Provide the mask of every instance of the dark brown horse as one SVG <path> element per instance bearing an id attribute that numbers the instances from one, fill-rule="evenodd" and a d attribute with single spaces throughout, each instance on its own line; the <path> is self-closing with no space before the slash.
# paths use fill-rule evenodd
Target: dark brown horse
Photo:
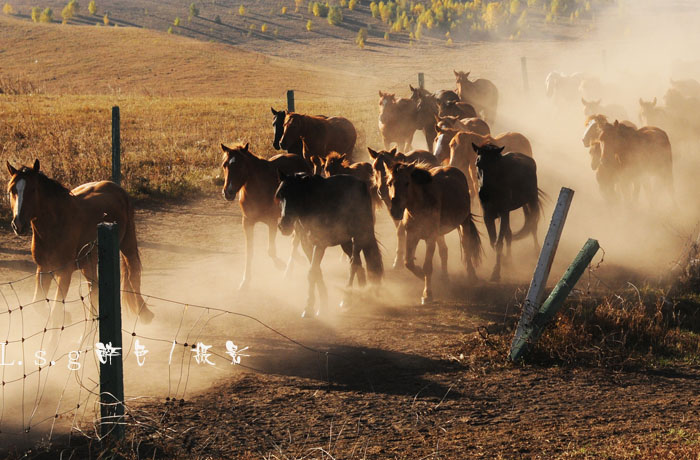
<path id="1" fill-rule="evenodd" d="M 454 116 L 460 118 L 474 118 L 478 116 L 477 112 L 471 104 L 466 102 L 456 101 L 450 101 L 445 104 L 440 106 L 438 113 L 439 117 Z"/>
<path id="2" fill-rule="evenodd" d="M 480 113 L 482 118 L 492 125 L 496 117 L 499 94 L 496 87 L 490 80 L 484 79 L 478 79 L 474 81 L 469 81 L 470 72 L 462 72 L 454 71 L 457 87 L 457 92 L 461 100 L 470 104 Z"/>
<path id="3" fill-rule="evenodd" d="M 302 316 L 309 317 L 320 314 L 320 309 L 327 307 L 327 291 L 321 270 L 321 262 L 327 247 L 339 245 L 350 258 L 350 273 L 345 297 L 342 306 L 348 305 L 355 275 L 361 287 L 365 282 L 365 274 L 359 253 L 364 254 L 370 281 L 378 284 L 383 274 L 383 264 L 374 230 L 374 214 L 371 198 L 366 184 L 352 176 L 340 175 L 327 178 L 305 174 L 286 175 L 280 171 L 280 184 L 275 195 L 282 205 L 281 218 L 279 228 L 283 234 L 288 235 L 292 232 L 295 223 L 299 223 L 304 233 L 308 235 L 313 248 L 313 254 L 308 276 L 308 293 L 306 307 Z M 321 308 L 315 310 L 315 292 L 318 287 Z"/>
<path id="4" fill-rule="evenodd" d="M 275 199 L 275 192 L 279 184 L 278 175 L 278 170 L 291 174 L 297 172 L 310 172 L 310 167 L 302 157 L 292 154 L 282 154 L 274 156 L 268 160 L 258 157 L 249 151 L 249 144 L 232 148 L 220 144 L 224 154 L 222 166 L 225 176 L 225 181 L 222 191 L 224 198 L 229 201 L 233 201 L 240 190 L 239 203 L 242 214 L 242 223 L 246 244 L 245 271 L 239 288 L 244 289 L 249 286 L 252 275 L 254 225 L 259 222 L 265 223 L 268 227 L 268 253 L 278 268 L 290 267 L 292 262 L 296 247 L 299 241 L 295 240 L 295 246 L 287 265 L 277 257 L 275 241 L 280 210 L 279 206 Z"/>
<path id="5" fill-rule="evenodd" d="M 380 110 L 378 123 L 383 142 L 385 149 L 389 149 L 393 142 L 402 150 L 409 150 L 416 130 L 417 109 L 414 101 L 407 98 L 402 98 L 396 99 L 394 94 L 379 92 L 380 99 L 379 102 Z"/>
<path id="6" fill-rule="evenodd" d="M 540 249 L 537 233 L 537 229 L 541 211 L 540 199 L 542 194 L 537 185 L 536 163 L 531 157 L 517 152 L 513 152 L 502 155 L 504 148 L 490 143 L 482 146 L 472 145 L 478 156 L 476 163 L 480 179 L 479 197 L 484 215 L 484 222 L 488 232 L 491 245 L 496 248 L 497 260 L 491 276 L 491 281 L 498 281 L 500 277 L 503 243 L 507 243 L 507 259 L 511 257 L 510 247 L 512 239 L 520 239 L 529 234 L 533 236 L 536 255 Z M 525 222 L 521 230 L 512 235 L 509 220 L 510 212 L 522 207 L 525 214 Z M 496 238 L 495 221 L 500 217 L 500 229 Z"/>
<path id="7" fill-rule="evenodd" d="M 345 174 L 353 176 L 362 181 L 371 187 L 373 183 L 372 179 L 373 175 L 372 165 L 367 162 L 363 162 L 351 163 L 345 154 L 340 154 L 333 152 L 326 157 L 324 163 L 324 171 L 326 176 L 328 177 L 341 174 Z"/>
<path id="8" fill-rule="evenodd" d="M 51 280 L 55 278 L 58 286 L 51 314 L 54 326 L 61 320 L 69 322 L 64 302 L 71 282 L 71 274 L 79 269 L 89 284 L 92 315 L 97 315 L 97 248 L 92 246 L 97 236 L 97 225 L 102 222 L 114 222 L 118 224 L 119 242 L 122 259 L 122 281 L 123 297 L 130 310 L 147 324 L 153 317 L 140 293 L 141 265 L 137 244 L 133 207 L 126 191 L 114 183 L 107 181 L 87 183 L 70 190 L 41 172 L 39 160 L 36 160 L 32 168 L 23 166 L 16 170 L 8 161 L 7 166 L 10 176 L 8 191 L 13 216 L 11 225 L 15 233 L 20 235 L 32 228 L 32 257 L 37 265 L 35 301 L 48 296 Z M 57 306 L 63 311 L 57 312 Z"/>
<path id="9" fill-rule="evenodd" d="M 284 123 L 284 130 L 279 145 L 286 150 L 297 143 L 303 137 L 312 152 L 324 157 L 333 151 L 351 155 L 354 147 L 357 136 L 355 128 L 348 119 L 341 117 L 332 117 L 328 118 L 317 116 L 313 116 L 296 113 L 287 113 Z"/>
<path id="10" fill-rule="evenodd" d="M 513 132 L 503 133 L 495 137 L 485 136 L 470 132 L 458 132 L 450 142 L 449 164 L 459 169 L 470 178 L 469 184 L 473 197 L 477 195 L 478 174 L 476 166 L 477 156 L 477 151 L 473 149 L 473 145 L 483 145 L 489 143 L 504 147 L 506 152 L 519 152 L 528 156 L 532 157 L 532 150 L 529 140 L 522 134 Z M 444 162 L 444 157 L 440 158 Z"/>
<path id="11" fill-rule="evenodd" d="M 446 129 L 451 129 L 461 131 L 468 131 L 483 135 L 491 135 L 490 128 L 485 121 L 477 117 L 460 119 L 459 117 L 447 116 L 436 118 L 436 131 L 439 133 Z"/>
<path id="12" fill-rule="evenodd" d="M 470 198 L 466 178 L 462 172 L 453 167 L 438 167 L 430 169 L 416 165 L 398 163 L 387 170 L 389 195 L 391 200 L 391 214 L 394 219 L 402 219 L 406 232 L 406 248 L 404 264 L 413 274 L 424 280 L 424 288 L 421 300 L 423 304 L 431 302 L 433 298 L 432 285 L 432 261 L 437 242 L 454 229 L 459 229 L 463 259 L 470 279 L 476 279 L 475 266 L 479 263 L 481 251 L 480 238 L 470 210 Z M 426 243 L 425 261 L 422 268 L 415 266 L 415 254 L 417 243 L 423 239 Z M 445 246 L 440 252 L 445 276 L 447 269 L 447 251 Z"/>
<path id="13" fill-rule="evenodd" d="M 427 148 L 431 150 L 436 136 L 435 125 L 435 118 L 439 113 L 439 105 L 437 97 L 428 91 L 422 88 L 415 88 L 409 85 L 412 94 L 411 99 L 416 105 L 416 123 L 417 129 L 422 130 L 425 137 Z"/>

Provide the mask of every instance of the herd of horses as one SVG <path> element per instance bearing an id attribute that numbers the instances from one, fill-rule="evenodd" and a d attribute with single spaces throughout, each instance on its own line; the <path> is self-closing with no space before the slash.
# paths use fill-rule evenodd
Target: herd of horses
<path id="1" fill-rule="evenodd" d="M 504 245 L 509 259 L 512 240 L 533 236 L 535 252 L 539 252 L 538 229 L 544 193 L 538 188 L 537 169 L 530 141 L 520 132 L 506 132 L 493 136 L 490 129 L 497 117 L 499 91 L 489 79 L 469 80 L 469 72 L 454 72 L 456 89 L 433 92 L 411 86 L 409 99 L 380 91 L 378 128 L 384 144 L 380 151 L 367 147 L 370 162 L 355 161 L 357 133 L 352 122 L 345 118 L 273 110 L 273 149 L 287 151 L 266 159 L 252 152 L 249 145 L 222 146 L 224 176 L 223 197 L 231 202 L 238 196 L 246 245 L 244 272 L 240 288 L 249 287 L 252 278 L 253 228 L 260 221 L 268 226 L 268 254 L 278 268 L 290 270 L 301 249 L 310 262 L 305 317 L 318 315 L 327 304 L 328 295 L 320 265 L 327 248 L 339 245 L 349 259 L 350 270 L 342 305 L 350 304 L 354 282 L 379 284 L 385 268 L 375 232 L 376 209 L 384 205 L 395 224 L 397 240 L 394 268 L 402 265 L 423 281 L 422 303 L 432 302 L 433 257 L 436 247 L 441 261 L 441 276 L 447 280 L 447 234 L 457 229 L 463 263 L 469 278 L 474 280 L 483 252 L 473 210 L 479 206 L 489 240 L 497 255 L 490 280 L 500 280 Z M 123 291 L 127 305 L 147 323 L 153 316 L 139 293 L 141 268 L 136 239 L 133 208 L 125 191 L 109 181 L 91 183 L 69 190 L 41 172 L 38 159 L 32 167 L 7 165 L 10 176 L 8 191 L 12 208 L 12 228 L 18 235 L 32 228 L 32 255 L 37 265 L 35 299 L 46 298 L 52 278 L 58 283 L 55 306 L 65 300 L 73 271 L 80 270 L 90 284 L 91 302 L 95 303 L 97 252 L 90 250 L 99 221 L 118 222 L 122 257 Z M 642 188 L 663 187 L 673 199 L 672 151 L 668 133 L 659 127 L 637 127 L 630 121 L 615 119 L 620 108 L 582 99 L 586 120 L 583 143 L 589 149 L 592 166 L 603 195 L 618 195 L 634 201 Z M 700 99 L 700 84 L 680 80 L 668 91 L 664 109 L 640 99 L 641 119 L 670 127 L 679 139 L 696 136 L 696 104 Z M 596 82 L 583 76 L 552 72 L 546 79 L 547 95 L 559 101 L 579 95 L 582 88 L 596 88 Z M 292 252 L 287 262 L 277 256 L 276 231 L 293 236 Z M 510 227 L 510 212 L 520 209 L 524 212 L 524 227 L 513 233 Z M 414 151 L 411 144 L 416 131 L 423 131 L 428 149 Z M 416 265 L 416 247 L 421 240 L 427 245 L 422 266 Z"/>

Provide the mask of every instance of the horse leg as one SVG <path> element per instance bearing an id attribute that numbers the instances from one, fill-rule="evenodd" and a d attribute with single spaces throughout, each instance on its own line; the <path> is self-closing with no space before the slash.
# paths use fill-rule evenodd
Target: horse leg
<path id="1" fill-rule="evenodd" d="M 431 303 L 433 299 L 432 290 L 432 281 L 433 261 L 436 245 L 436 238 L 430 238 L 426 240 L 426 247 L 425 258 L 423 267 L 424 279 L 424 291 L 421 300 L 421 304 L 424 305 Z"/>
<path id="2" fill-rule="evenodd" d="M 404 258 L 406 245 L 406 231 L 404 222 L 400 219 L 396 228 L 397 240 L 397 246 L 395 259 L 393 264 L 393 268 L 396 269 L 399 267 L 400 261 Z"/>
<path id="3" fill-rule="evenodd" d="M 51 310 L 51 315 L 54 328 L 59 328 L 71 323 L 72 319 L 70 313 L 65 310 L 65 302 L 70 284 L 73 270 L 71 269 L 63 269 L 55 274 L 57 285 L 56 295 Z"/>
<path id="4" fill-rule="evenodd" d="M 495 224 L 496 214 L 489 212 L 484 212 L 484 222 L 489 238 L 491 247 L 495 247 L 496 239 L 496 231 Z"/>
<path id="5" fill-rule="evenodd" d="M 444 235 L 440 235 L 442 236 L 437 237 L 436 244 L 437 242 L 438 251 L 441 261 L 441 277 L 444 282 L 449 282 L 448 269 L 447 265 L 448 263 L 448 249 L 446 244 Z"/>
<path id="6" fill-rule="evenodd" d="M 88 296 L 89 300 L 90 318 L 93 318 L 97 316 L 99 311 L 99 285 L 97 281 L 97 261 L 88 260 L 85 264 L 80 267 L 82 275 L 87 281 L 89 288 Z"/>
<path id="7" fill-rule="evenodd" d="M 243 278 L 239 286 L 239 290 L 246 290 L 250 285 L 250 281 L 252 264 L 254 249 L 253 245 L 254 227 L 254 222 L 244 217 L 243 218 L 242 222 L 246 245 L 246 255 L 244 273 Z"/>
<path id="8" fill-rule="evenodd" d="M 280 270 L 286 268 L 286 264 L 278 257 L 277 257 L 275 240 L 277 233 L 277 224 L 276 220 L 267 223 L 268 227 L 268 254 L 272 259 L 274 263 L 276 268 Z"/>
<path id="9" fill-rule="evenodd" d="M 308 287 L 307 304 L 302 316 L 304 318 L 309 318 L 319 314 L 322 307 L 326 306 L 327 302 L 327 292 L 320 267 L 322 259 L 325 253 L 325 247 L 318 246 L 314 246 L 311 264 L 308 274 Z M 315 293 L 317 283 L 318 284 L 320 303 L 320 307 L 314 313 Z"/>
<path id="10" fill-rule="evenodd" d="M 33 301 L 38 305 L 38 301 L 42 299 L 48 299 L 48 294 L 52 277 L 49 273 L 44 273 L 38 265 L 36 273 L 36 281 L 35 292 Z M 39 308 L 41 314 L 48 315 L 50 310 L 46 304 L 41 303 Z"/>
<path id="11" fill-rule="evenodd" d="M 501 219 L 497 242 L 495 247 L 497 256 L 497 260 L 491 276 L 491 281 L 500 281 L 500 273 L 502 257 L 503 246 L 505 235 L 509 226 L 509 213 L 505 213 L 501 214 L 500 219 Z"/>
<path id="12" fill-rule="evenodd" d="M 404 264 L 407 269 L 413 273 L 416 277 L 420 278 L 424 278 L 424 274 L 423 270 L 415 265 L 415 254 L 417 245 L 419 240 L 417 236 L 411 232 L 406 232 L 406 251 L 404 257 Z"/>
<path id="13" fill-rule="evenodd" d="M 352 302 L 352 294 L 354 279 L 357 274 L 358 280 L 358 284 L 362 285 L 366 282 L 363 268 L 361 262 L 360 247 L 355 240 L 351 242 L 343 243 L 341 246 L 343 250 L 350 258 L 350 271 L 343 299 L 340 304 L 340 308 L 347 308 L 351 306 Z"/>

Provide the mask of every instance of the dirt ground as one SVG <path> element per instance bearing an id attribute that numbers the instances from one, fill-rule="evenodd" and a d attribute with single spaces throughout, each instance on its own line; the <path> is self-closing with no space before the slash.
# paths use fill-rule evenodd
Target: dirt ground
<path id="1" fill-rule="evenodd" d="M 297 266 L 290 279 L 284 279 L 267 259 L 264 244 L 257 244 L 253 288 L 244 294 L 237 291 L 243 249 L 237 204 L 214 197 L 190 203 L 138 210 L 138 229 L 144 266 L 143 291 L 148 295 L 249 314 L 299 343 L 295 343 L 245 318 L 225 315 L 207 323 L 196 339 L 220 348 L 214 359 L 219 369 L 190 361 L 187 366 L 168 366 L 158 342 L 147 342 L 154 358 L 141 369 L 125 358 L 125 388 L 130 414 L 128 432 L 141 442 L 140 454 L 150 457 L 154 445 L 162 458 L 693 458 L 700 452 L 700 369 L 688 367 L 639 372 L 511 365 L 500 356 L 489 363 L 475 362 L 465 351 L 465 343 L 479 330 L 488 347 L 488 330 L 481 327 L 511 321 L 517 316 L 517 302 L 524 294 L 525 280 L 499 286 L 483 281 L 472 287 L 463 283 L 463 271 L 452 269 L 452 281 L 436 289 L 437 303 L 426 307 L 418 303 L 421 287 L 403 270 L 387 270 L 384 293 L 359 293 L 354 308 L 341 313 L 336 307 L 344 280 L 345 264 L 337 251 L 329 251 L 323 265 L 331 290 L 331 307 L 318 321 L 299 318 L 305 295 L 304 265 Z M 0 241 L 1 279 L 15 279 L 32 271 L 27 238 L 18 238 L 3 228 Z M 180 307 L 149 297 L 156 316 L 155 325 L 137 327 L 138 336 L 181 341 L 175 326 L 188 318 Z M 230 366 L 220 347 L 228 340 L 249 348 L 240 366 Z M 378 227 L 388 266 L 392 250 L 390 221 L 380 212 Z M 288 244 L 278 237 L 280 254 L 286 256 Z M 131 331 L 133 323 L 125 313 L 125 331 Z M 256 239 L 263 240 L 265 232 L 258 228 Z"/>

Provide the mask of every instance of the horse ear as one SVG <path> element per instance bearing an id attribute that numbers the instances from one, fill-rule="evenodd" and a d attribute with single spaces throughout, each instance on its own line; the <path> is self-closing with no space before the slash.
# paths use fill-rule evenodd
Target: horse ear
<path id="1" fill-rule="evenodd" d="M 586 98 L 584 98 L 582 96 L 581 101 L 584 106 L 586 106 L 590 103 L 584 99 Z"/>
<path id="2" fill-rule="evenodd" d="M 479 148 L 476 144 L 472 142 L 471 144 L 474 151 L 478 153 L 479 149 Z"/>
<path id="3" fill-rule="evenodd" d="M 226 146 L 222 143 L 220 144 L 222 151 L 226 152 L 230 152 L 232 150 Z"/>
<path id="4" fill-rule="evenodd" d="M 644 104 L 644 102 L 642 98 L 639 98 L 639 102 L 640 106 L 643 106 Z"/>
<path id="5" fill-rule="evenodd" d="M 431 174 L 427 171 L 423 169 L 419 168 L 415 168 L 411 173 L 411 177 L 414 182 L 420 185 L 426 184 L 431 182 L 432 178 Z"/>
<path id="6" fill-rule="evenodd" d="M 383 95 L 384 93 L 380 90 L 378 91 L 379 95 L 380 98 L 384 96 Z"/>
<path id="7" fill-rule="evenodd" d="M 471 71 L 466 72 L 464 73 L 464 77 L 466 78 L 470 75 Z"/>
<path id="8" fill-rule="evenodd" d="M 274 116 L 276 116 L 278 113 L 274 108 L 270 107 L 271 111 Z"/>
<path id="9" fill-rule="evenodd" d="M 282 171 L 283 170 L 277 169 L 277 173 L 279 181 L 281 182 L 285 180 L 288 176 Z"/>
<path id="10" fill-rule="evenodd" d="M 10 161 L 6 161 L 6 164 L 9 172 L 11 176 L 13 176 L 18 172 L 17 169 L 12 166 L 9 162 Z"/>
<path id="11" fill-rule="evenodd" d="M 249 143 L 246 143 L 244 147 L 243 146 L 243 150 L 246 152 L 249 152 Z"/>
<path id="12" fill-rule="evenodd" d="M 411 85 L 409 83 L 409 87 L 412 92 L 416 91 L 415 90 L 415 88 Z"/>
<path id="13" fill-rule="evenodd" d="M 502 153 L 505 148 L 505 146 L 502 146 L 504 147 L 500 147 L 498 150 L 498 153 L 499 155 L 502 154 Z"/>
<path id="14" fill-rule="evenodd" d="M 397 147 L 394 147 L 390 152 L 391 155 L 394 156 L 396 155 L 397 151 Z"/>
<path id="15" fill-rule="evenodd" d="M 657 99 L 655 96 L 652 103 L 653 104 L 651 105 L 655 107 L 657 103 Z"/>
<path id="16" fill-rule="evenodd" d="M 613 125 L 616 127 L 620 126 L 619 125 L 619 121 L 617 120 L 615 120 Z"/>
<path id="17" fill-rule="evenodd" d="M 33 168 L 34 172 L 39 172 L 40 168 L 40 163 L 39 159 L 35 159 L 35 161 L 33 165 Z"/>
<path id="18" fill-rule="evenodd" d="M 453 72 L 456 78 L 457 77 L 458 79 L 459 75 L 459 71 L 458 73 L 457 71 L 453 69 Z"/>
<path id="19" fill-rule="evenodd" d="M 369 147 L 367 148 L 369 153 L 369 154 L 372 159 L 376 159 L 379 155 L 379 153 L 378 152 L 374 150 Z"/>

